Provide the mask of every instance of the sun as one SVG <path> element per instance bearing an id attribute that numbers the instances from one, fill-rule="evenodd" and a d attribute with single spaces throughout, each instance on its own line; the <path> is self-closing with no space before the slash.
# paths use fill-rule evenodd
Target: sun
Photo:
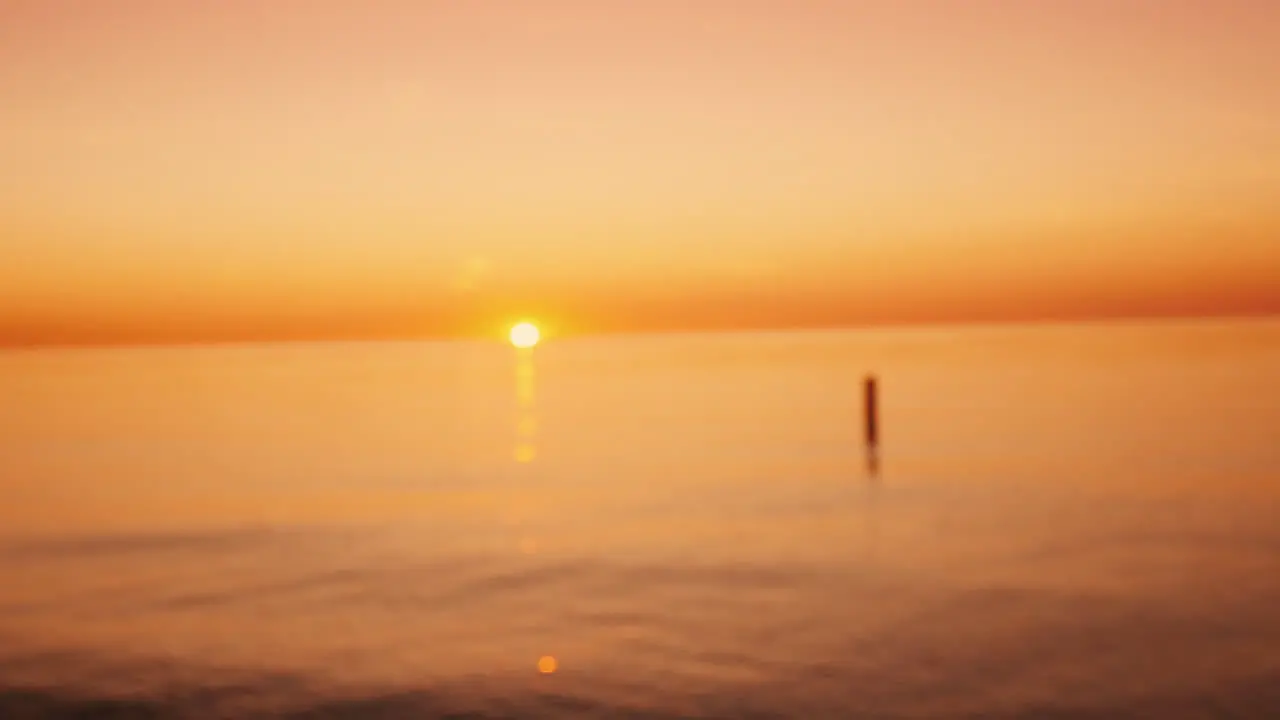
<path id="1" fill-rule="evenodd" d="M 511 344 L 517 348 L 524 349 L 532 348 L 538 344 L 540 337 L 540 333 L 537 327 L 531 323 L 527 322 L 521 322 L 512 327 L 509 335 Z"/>

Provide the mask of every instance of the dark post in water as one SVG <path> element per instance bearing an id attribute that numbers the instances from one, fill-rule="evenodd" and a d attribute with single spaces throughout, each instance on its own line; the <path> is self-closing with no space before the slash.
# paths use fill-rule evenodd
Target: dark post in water
<path id="1" fill-rule="evenodd" d="M 865 439 L 869 448 L 875 448 L 878 442 L 877 382 L 875 376 L 867 376 L 864 383 L 865 434 Z"/>

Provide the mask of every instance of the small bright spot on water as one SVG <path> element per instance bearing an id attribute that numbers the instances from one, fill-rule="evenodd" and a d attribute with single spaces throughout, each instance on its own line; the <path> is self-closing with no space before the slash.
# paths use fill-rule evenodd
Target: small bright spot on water
<path id="1" fill-rule="evenodd" d="M 537 664 L 539 672 L 543 674 L 551 674 L 556 672 L 558 664 L 555 658 L 551 656 L 544 656 L 539 659 Z"/>
<path id="2" fill-rule="evenodd" d="M 536 326 L 531 323 L 525 322 L 521 322 L 512 327 L 510 334 L 510 340 L 513 346 L 517 348 L 525 349 L 534 347 L 539 341 L 540 337 L 540 333 Z"/>

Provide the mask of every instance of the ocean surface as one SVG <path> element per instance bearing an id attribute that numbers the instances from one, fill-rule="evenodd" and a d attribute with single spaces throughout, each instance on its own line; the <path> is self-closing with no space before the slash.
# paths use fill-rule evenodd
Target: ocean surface
<path id="1" fill-rule="evenodd" d="M 618 337 L 548 341 L 530 354 L 489 342 L 396 342 L 80 350 L 28 350 L 0 352 L 0 717 L 575 718 L 1105 718 L 1280 718 L 1280 322 L 1230 321 Z M 868 372 L 880 378 L 881 442 L 873 459 L 862 444 L 862 382 Z"/>

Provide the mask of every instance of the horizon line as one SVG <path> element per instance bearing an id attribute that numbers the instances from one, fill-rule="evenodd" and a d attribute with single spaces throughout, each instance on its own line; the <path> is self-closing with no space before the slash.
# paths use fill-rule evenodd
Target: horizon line
<path id="1" fill-rule="evenodd" d="M 1151 324 L 1191 324 L 1236 321 L 1280 321 L 1280 312 L 1261 310 L 1219 314 L 1127 314 L 1084 316 L 1051 316 L 1039 318 L 977 319 L 864 322 L 843 324 L 826 323 L 781 325 L 608 329 L 543 337 L 556 343 L 597 338 L 640 337 L 683 335 L 731 335 L 878 331 L 927 331 L 937 329 L 976 329 L 1010 327 Z M 427 334 L 390 333 L 370 336 L 339 334 L 292 337 L 183 339 L 163 341 L 133 340 L 108 341 L 100 340 L 74 340 L 31 342 L 0 342 L 0 352 L 59 350 L 147 349 L 242 346 L 419 342 L 441 343 L 489 341 L 504 344 L 502 334 L 450 333 Z"/>

